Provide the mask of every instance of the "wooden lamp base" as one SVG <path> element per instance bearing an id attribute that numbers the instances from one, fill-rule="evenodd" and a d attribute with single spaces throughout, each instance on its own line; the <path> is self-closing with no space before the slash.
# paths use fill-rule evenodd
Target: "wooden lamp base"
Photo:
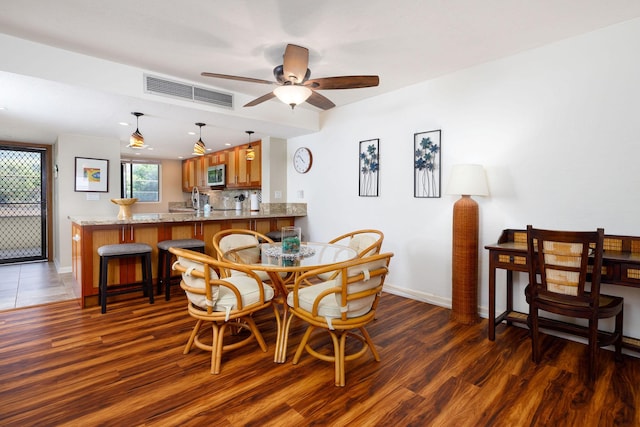
<path id="1" fill-rule="evenodd" d="M 477 312 L 478 296 L 478 247 L 479 211 L 477 202 L 467 195 L 463 195 L 453 206 L 453 235 L 452 258 L 452 310 L 451 319 L 457 322 L 465 324 L 475 324 L 480 320 Z"/>

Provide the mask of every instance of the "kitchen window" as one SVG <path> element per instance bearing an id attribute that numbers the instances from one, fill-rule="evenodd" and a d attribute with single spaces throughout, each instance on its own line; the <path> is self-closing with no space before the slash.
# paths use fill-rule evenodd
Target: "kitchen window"
<path id="1" fill-rule="evenodd" d="M 159 202 L 160 186 L 159 178 L 160 176 L 160 164 L 152 162 L 132 161 L 124 161 L 121 163 L 122 181 L 121 197 L 126 198 L 137 198 L 139 202 Z"/>

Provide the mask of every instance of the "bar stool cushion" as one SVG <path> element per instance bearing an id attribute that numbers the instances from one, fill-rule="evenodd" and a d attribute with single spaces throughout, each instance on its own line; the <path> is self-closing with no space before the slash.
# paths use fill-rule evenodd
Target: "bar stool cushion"
<path id="1" fill-rule="evenodd" d="M 204 241 L 196 239 L 175 239 L 173 240 L 165 240 L 158 243 L 157 247 L 162 250 L 167 250 L 171 247 L 175 247 L 185 249 L 190 249 L 204 247 Z"/>
<path id="2" fill-rule="evenodd" d="M 124 243 L 120 244 L 113 244 L 100 246 L 96 251 L 100 257 L 99 288 L 99 296 L 102 314 L 106 313 L 107 307 L 107 297 L 110 296 L 131 292 L 141 288 L 146 296 L 148 295 L 150 304 L 154 303 L 153 285 L 151 267 L 151 261 L 152 247 L 144 243 Z M 108 286 L 108 265 L 110 260 L 114 258 L 129 258 L 141 257 L 141 264 L 143 280 L 140 284 L 131 283 L 126 285 L 122 283 Z"/>
<path id="3" fill-rule="evenodd" d="M 100 257 L 105 256 L 109 257 L 116 256 L 135 255 L 139 254 L 150 253 L 152 252 L 152 248 L 148 244 L 140 243 L 125 243 L 119 244 L 104 245 L 98 248 L 97 252 Z"/>

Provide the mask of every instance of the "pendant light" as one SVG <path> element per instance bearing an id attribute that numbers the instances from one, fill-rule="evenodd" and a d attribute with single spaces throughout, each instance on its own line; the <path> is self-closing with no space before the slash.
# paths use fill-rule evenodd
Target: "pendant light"
<path id="1" fill-rule="evenodd" d="M 251 145 L 251 135 L 255 132 L 253 131 L 245 131 L 249 136 L 249 145 L 246 151 L 246 157 L 245 155 L 246 160 L 251 161 L 255 159 L 255 152 Z"/>
<path id="2" fill-rule="evenodd" d="M 194 145 L 192 154 L 202 156 L 205 154 L 205 145 L 201 137 L 201 131 L 203 126 L 207 125 L 203 123 L 195 123 L 196 126 L 199 126 L 200 130 L 200 135 L 199 139 Z"/>
<path id="3" fill-rule="evenodd" d="M 137 149 L 141 149 L 145 147 L 144 143 L 144 139 L 143 135 L 139 132 L 138 127 L 138 123 L 139 117 L 144 115 L 143 113 L 137 112 L 130 113 L 136 117 L 136 129 L 134 133 L 130 137 L 130 141 L 128 147 Z"/>

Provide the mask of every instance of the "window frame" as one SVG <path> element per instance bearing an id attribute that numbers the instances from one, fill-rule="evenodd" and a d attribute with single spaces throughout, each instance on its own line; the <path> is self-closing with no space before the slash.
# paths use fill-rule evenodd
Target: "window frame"
<path id="1" fill-rule="evenodd" d="M 156 165 L 157 167 L 158 178 L 157 183 L 157 200 L 138 200 L 138 203 L 161 203 L 162 175 L 162 165 L 161 161 L 129 159 L 122 159 L 120 163 L 121 167 L 121 184 L 120 189 L 121 197 L 125 198 L 128 197 L 133 197 L 134 187 L 133 171 L 134 165 L 146 164 L 151 165 Z M 127 167 L 129 170 L 129 175 L 127 178 Z M 131 187 L 127 189 L 127 181 Z M 129 190 L 129 195 L 127 195 L 127 190 Z"/>

